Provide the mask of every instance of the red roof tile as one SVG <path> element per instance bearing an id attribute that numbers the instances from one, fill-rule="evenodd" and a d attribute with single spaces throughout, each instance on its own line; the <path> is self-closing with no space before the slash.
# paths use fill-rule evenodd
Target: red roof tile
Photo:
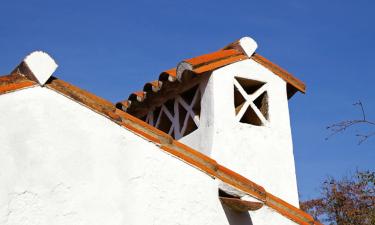
<path id="1" fill-rule="evenodd" d="M 0 94 L 2 94 L 14 91 L 25 88 L 31 87 L 37 85 L 37 83 L 28 79 L 23 76 L 16 73 L 13 73 L 13 74 L 0 77 Z"/>
<path id="2" fill-rule="evenodd" d="M 115 106 L 141 119 L 148 112 L 148 108 L 152 107 L 155 102 L 159 104 L 164 98 L 164 101 L 174 97 L 169 95 L 172 93 L 177 94 L 182 92 L 195 85 L 190 81 L 204 74 L 208 74 L 214 70 L 233 63 L 250 58 L 265 67 L 278 76 L 287 82 L 288 98 L 290 98 L 297 91 L 304 93 L 306 88 L 304 83 L 277 65 L 260 55 L 256 53 L 248 57 L 237 45 L 235 42 L 222 49 L 212 53 L 206 54 L 185 60 L 179 63 L 177 67 L 162 72 L 159 76 L 159 82 L 155 81 L 145 84 L 143 91 L 135 92 L 129 95 L 128 99 L 117 103 Z M 165 89 L 176 89 L 171 92 Z M 188 86 L 185 88 L 180 88 L 183 86 Z M 148 98 L 151 98 L 147 101 L 144 101 Z M 158 99 L 155 101 L 152 98 Z"/>

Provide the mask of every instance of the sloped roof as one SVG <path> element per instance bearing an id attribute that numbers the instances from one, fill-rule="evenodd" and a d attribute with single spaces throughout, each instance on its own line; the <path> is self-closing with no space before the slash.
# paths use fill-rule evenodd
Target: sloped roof
<path id="1" fill-rule="evenodd" d="M 233 171 L 221 165 L 211 158 L 189 147 L 174 139 L 169 135 L 161 131 L 139 119 L 123 111 L 116 108 L 115 105 L 108 101 L 55 77 L 51 77 L 45 84 L 40 84 L 33 80 L 33 74 L 23 74 L 18 67 L 12 74 L 0 77 L 0 95 L 36 86 L 43 86 L 59 93 L 73 100 L 106 117 L 112 121 L 137 135 L 154 143 L 162 150 L 209 175 L 222 181 L 255 198 L 284 216 L 297 223 L 303 225 L 322 225 L 318 221 L 314 220 L 312 216 L 277 197 L 268 192 L 261 186 Z M 25 72 L 31 73 L 30 69 Z"/>
<path id="2" fill-rule="evenodd" d="M 287 82 L 287 86 L 288 98 L 292 97 L 297 91 L 305 93 L 306 87 L 304 83 L 282 68 L 257 53 L 251 53 L 251 55 L 240 47 L 239 40 L 230 44 L 224 48 L 217 51 L 192 58 L 184 60 L 177 65 L 177 67 L 162 72 L 159 76 L 158 80 L 146 83 L 142 90 L 131 93 L 128 98 L 117 103 L 116 107 L 133 115 L 139 118 L 143 117 L 148 112 L 150 107 L 155 106 L 196 85 L 202 77 L 210 74 L 213 70 L 247 59 L 251 59 L 263 66 Z"/>

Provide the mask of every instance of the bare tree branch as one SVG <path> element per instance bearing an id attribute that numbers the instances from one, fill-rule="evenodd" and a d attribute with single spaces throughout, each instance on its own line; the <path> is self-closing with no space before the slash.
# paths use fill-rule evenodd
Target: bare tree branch
<path id="1" fill-rule="evenodd" d="M 347 120 L 336 123 L 326 127 L 326 129 L 330 130 L 331 132 L 327 138 L 326 136 L 326 140 L 327 140 L 331 137 L 339 133 L 343 132 L 347 129 L 355 125 L 361 124 L 365 124 L 369 126 L 375 126 L 375 122 L 367 120 L 365 111 L 363 105 L 361 101 L 359 101 L 355 103 L 354 102 L 353 106 L 359 106 L 362 114 L 362 118 L 361 119 Z M 375 136 L 375 131 L 367 134 L 356 134 L 356 135 L 359 139 L 359 140 L 358 144 L 360 145 L 361 144 L 369 138 L 373 136 Z"/>
<path id="2" fill-rule="evenodd" d="M 375 136 L 375 132 L 371 132 L 373 133 L 365 134 L 357 134 L 356 136 L 360 138 L 359 143 L 357 144 L 361 144 L 369 138 L 373 136 Z"/>

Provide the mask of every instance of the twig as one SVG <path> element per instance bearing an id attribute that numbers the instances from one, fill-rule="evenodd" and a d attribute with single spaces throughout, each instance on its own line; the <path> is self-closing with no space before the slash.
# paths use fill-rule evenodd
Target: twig
<path id="1" fill-rule="evenodd" d="M 343 132 L 350 127 L 351 127 L 358 124 L 366 124 L 370 126 L 375 126 L 375 122 L 370 121 L 366 119 L 366 114 L 363 105 L 361 101 L 359 101 L 355 103 L 354 102 L 353 106 L 359 106 L 361 110 L 362 115 L 362 119 L 347 120 L 336 123 L 326 127 L 329 131 L 330 129 L 331 133 L 328 137 L 324 138 L 327 140 L 334 135 Z M 375 132 L 372 132 L 368 134 L 356 134 L 356 136 L 360 138 L 359 142 L 358 143 L 359 145 L 363 143 L 365 141 L 372 136 L 375 136 Z"/>

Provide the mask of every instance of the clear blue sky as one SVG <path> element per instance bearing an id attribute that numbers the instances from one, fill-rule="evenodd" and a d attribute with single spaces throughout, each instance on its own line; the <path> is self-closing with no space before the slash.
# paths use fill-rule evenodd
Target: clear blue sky
<path id="1" fill-rule="evenodd" d="M 360 115 L 358 110 L 350 105 L 360 99 L 364 102 L 369 119 L 375 119 L 375 74 L 374 70 L 375 34 L 375 1 L 334 0 L 328 1 L 319 0 L 255 1 L 153 0 L 122 1 L 118 0 L 94 1 L 62 0 L 56 1 L 24 0 L 2 0 L 0 7 L 0 74 L 7 74 L 29 53 L 34 50 L 44 50 L 53 56 L 60 66 L 55 74 L 59 77 L 114 102 L 126 98 L 131 91 L 141 89 L 144 83 L 155 79 L 161 71 L 175 66 L 180 60 L 213 51 L 243 36 L 252 36 L 258 43 L 259 47 L 257 51 L 307 83 L 307 95 L 297 94 L 290 102 L 296 164 L 300 196 L 305 199 L 315 196 L 322 180 L 328 175 L 340 176 L 356 169 L 375 169 L 375 138 L 359 146 L 354 135 L 356 129 L 344 135 L 334 137 L 328 141 L 323 140 L 329 133 L 324 129 L 327 125 L 340 120 L 354 118 Z"/>

